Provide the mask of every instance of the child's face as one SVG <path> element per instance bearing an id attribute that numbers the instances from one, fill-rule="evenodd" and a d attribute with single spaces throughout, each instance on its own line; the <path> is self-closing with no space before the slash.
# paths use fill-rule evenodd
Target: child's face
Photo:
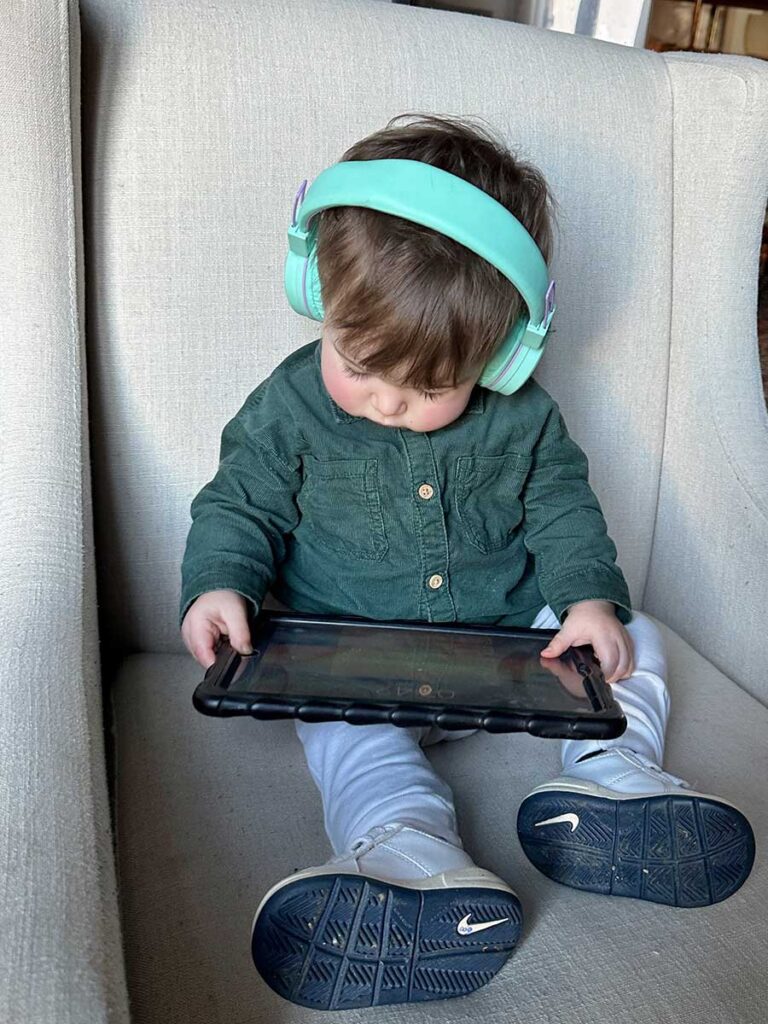
<path id="1" fill-rule="evenodd" d="M 419 432 L 433 431 L 445 426 L 460 416 L 466 406 L 475 383 L 480 375 L 480 370 L 464 380 L 455 388 L 441 389 L 427 394 L 419 390 L 400 386 L 365 372 L 343 356 L 335 346 L 333 329 L 323 326 L 321 349 L 321 366 L 323 381 L 330 396 L 342 409 L 351 415 L 367 418 L 381 425 L 408 429 Z"/>

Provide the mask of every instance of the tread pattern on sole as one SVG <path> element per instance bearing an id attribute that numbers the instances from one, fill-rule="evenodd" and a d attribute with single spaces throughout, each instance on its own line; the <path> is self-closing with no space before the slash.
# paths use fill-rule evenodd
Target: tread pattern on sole
<path id="1" fill-rule="evenodd" d="M 554 881 L 576 888 L 599 893 L 637 898 L 679 907 L 702 907 L 722 901 L 734 893 L 749 876 L 755 857 L 754 833 L 746 817 L 734 807 L 702 796 L 662 795 L 632 799 L 613 799 L 558 790 L 533 794 L 521 803 L 517 820 L 518 835 L 525 853 L 535 866 Z M 578 814 L 579 822 L 574 831 L 568 821 L 544 825 L 536 824 L 566 814 Z"/>
<path id="2" fill-rule="evenodd" d="M 448 998 L 467 994 L 487 983 L 501 968 L 517 943 L 522 927 L 522 911 L 518 898 L 505 890 L 469 887 L 417 890 L 359 875 L 329 874 L 300 879 L 277 890 L 266 902 L 254 923 L 251 946 L 254 963 L 264 980 L 281 996 L 293 1002 L 317 1009 L 340 1009 Z M 472 923 L 509 920 L 467 936 L 458 933 L 457 924 L 469 913 Z"/>

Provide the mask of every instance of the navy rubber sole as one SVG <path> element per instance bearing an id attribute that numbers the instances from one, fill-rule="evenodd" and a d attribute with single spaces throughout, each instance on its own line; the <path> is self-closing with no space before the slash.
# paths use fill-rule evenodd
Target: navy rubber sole
<path id="1" fill-rule="evenodd" d="M 506 890 L 468 887 L 419 890 L 352 874 L 328 874 L 299 879 L 280 888 L 266 902 L 255 920 L 252 936 L 252 956 L 259 973 L 271 988 L 287 1000 L 320 1010 L 341 1009 L 449 998 L 468 994 L 484 985 L 504 966 L 523 929 L 520 901 Z M 467 914 L 471 924 L 509 919 L 470 935 L 461 935 L 456 928 Z"/>
<path id="2" fill-rule="evenodd" d="M 517 821 L 519 839 L 528 858 L 542 873 L 562 884 L 592 892 L 637 898 L 678 907 L 701 907 L 720 902 L 734 893 L 749 876 L 755 857 L 754 835 L 747 819 L 736 808 L 703 796 L 663 795 L 616 800 L 558 790 L 530 795 L 520 806 Z M 575 819 L 536 825 L 565 814 L 578 816 L 577 827 Z"/>

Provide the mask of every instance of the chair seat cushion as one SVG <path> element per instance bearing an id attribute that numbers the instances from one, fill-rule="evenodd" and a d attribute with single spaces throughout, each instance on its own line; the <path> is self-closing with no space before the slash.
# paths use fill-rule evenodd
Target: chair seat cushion
<path id="1" fill-rule="evenodd" d="M 506 879 L 519 895 L 525 916 L 522 941 L 502 971 L 486 986 L 469 996 L 418 1007 L 418 1020 L 508 1020 L 510 1012 L 528 1024 L 582 1024 L 620 1019 L 647 1024 L 682 1018 L 716 1024 L 750 1024 L 763 1019 L 768 995 L 768 929 L 765 923 L 768 877 L 760 850 L 768 816 L 768 710 L 660 623 L 667 642 L 672 707 L 664 766 L 703 792 L 715 794 L 735 804 L 749 817 L 757 838 L 757 857 L 751 877 L 730 899 L 709 908 L 687 910 L 580 891 L 559 885 L 539 873 L 522 853 L 514 828 L 518 806 L 534 786 L 560 774 L 559 742 L 518 734 L 494 736 L 483 733 L 429 748 L 428 757 L 453 788 L 464 845 L 477 863 Z M 295 870 L 323 862 L 332 854 L 324 834 L 321 804 L 292 723 L 204 717 L 192 707 L 192 693 L 203 672 L 189 656 L 138 654 L 125 659 L 112 688 L 116 760 L 114 788 L 120 894 L 128 979 L 135 1024 L 218 1024 L 231 1021 L 327 1021 L 327 1014 L 282 1002 L 259 978 L 250 959 L 249 940 L 253 914 L 266 888 Z M 369 1021 L 370 1011 L 349 1010 L 345 1022 Z"/>

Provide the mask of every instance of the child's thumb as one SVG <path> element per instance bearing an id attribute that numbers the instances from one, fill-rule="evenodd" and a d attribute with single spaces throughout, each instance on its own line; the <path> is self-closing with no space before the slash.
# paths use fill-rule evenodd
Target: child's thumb
<path id="1" fill-rule="evenodd" d="M 567 640 L 562 633 L 558 633 L 540 653 L 550 656 L 556 656 L 562 653 L 569 645 Z"/>
<path id="2" fill-rule="evenodd" d="M 231 646 L 241 654 L 251 654 L 253 650 L 252 648 L 249 628 L 244 618 L 242 620 L 238 618 L 227 622 L 227 630 Z"/>

